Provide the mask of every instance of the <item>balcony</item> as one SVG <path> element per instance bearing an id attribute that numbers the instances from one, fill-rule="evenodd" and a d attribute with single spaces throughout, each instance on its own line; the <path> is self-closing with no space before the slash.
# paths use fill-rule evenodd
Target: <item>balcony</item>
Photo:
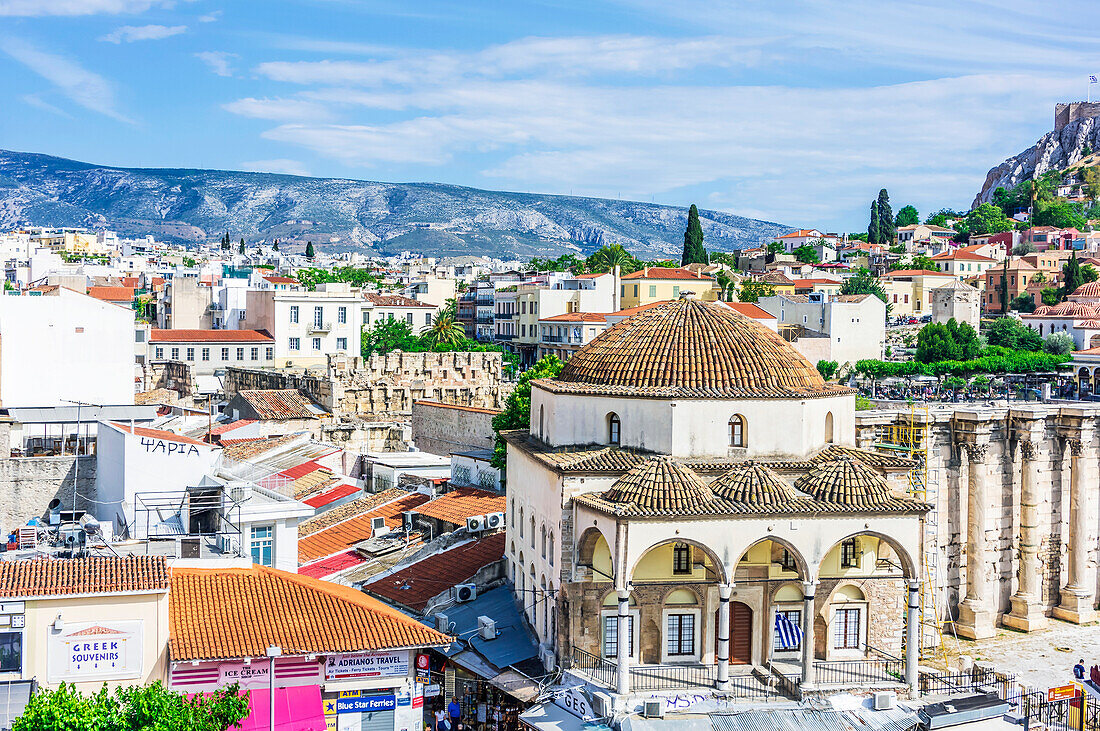
<path id="1" fill-rule="evenodd" d="M 485 307 L 494 305 L 494 298 L 490 297 L 477 297 L 476 300 L 476 305 Z"/>
<path id="2" fill-rule="evenodd" d="M 510 333 L 498 333 L 493 337 L 497 340 L 504 341 L 509 341 L 513 340 L 516 336 Z"/>
<path id="3" fill-rule="evenodd" d="M 494 318 L 490 315 L 478 315 L 476 318 L 476 322 L 479 324 L 494 324 Z"/>
<path id="4" fill-rule="evenodd" d="M 310 334 L 329 333 L 332 329 L 332 322 L 314 322 L 309 326 L 308 331 Z"/>

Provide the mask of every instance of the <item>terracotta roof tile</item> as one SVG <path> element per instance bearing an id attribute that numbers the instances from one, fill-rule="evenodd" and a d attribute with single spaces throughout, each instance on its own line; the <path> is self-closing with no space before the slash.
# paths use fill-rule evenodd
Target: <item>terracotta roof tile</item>
<path id="1" fill-rule="evenodd" d="M 421 515 L 458 525 L 465 525 L 467 518 L 492 513 L 505 511 L 507 501 L 504 496 L 469 486 L 463 486 L 455 489 L 437 498 L 419 506 L 415 511 Z"/>
<path id="2" fill-rule="evenodd" d="M 242 342 L 273 343 L 275 339 L 265 330 L 225 330 L 203 329 L 151 329 L 149 338 L 149 342 L 204 342 L 233 343 Z"/>
<path id="3" fill-rule="evenodd" d="M 285 655 L 351 652 L 446 645 L 451 639 L 352 588 L 262 566 L 245 569 L 173 569 L 169 602 L 169 651 L 172 661 L 264 657 L 268 646 L 278 645 Z"/>
<path id="4" fill-rule="evenodd" d="M 232 440 L 221 439 L 224 456 L 237 460 L 247 460 L 261 455 L 290 443 L 300 438 L 301 433 L 296 433 L 266 438 L 248 438 Z"/>
<path id="5" fill-rule="evenodd" d="M 134 296 L 134 289 L 127 287 L 116 287 L 94 286 L 89 288 L 87 294 L 92 297 L 101 300 L 111 302 L 128 302 L 132 300 Z"/>
<path id="6" fill-rule="evenodd" d="M 354 494 L 358 492 L 362 492 L 362 488 L 350 483 L 340 483 L 331 488 L 302 501 L 312 507 L 319 508 L 343 498 Z"/>
<path id="7" fill-rule="evenodd" d="M 822 464 L 797 479 L 794 484 L 798 490 L 822 502 L 836 503 L 852 507 L 875 507 L 891 497 L 891 488 L 882 476 L 859 461 L 846 457 Z"/>
<path id="8" fill-rule="evenodd" d="M 503 558 L 506 538 L 505 533 L 499 532 L 484 538 L 466 543 L 426 558 L 403 569 L 364 586 L 365 590 L 382 597 L 395 604 L 417 611 L 422 611 L 430 599 L 452 587 L 471 578 L 482 568 Z"/>
<path id="9" fill-rule="evenodd" d="M 613 326 L 573 355 L 556 379 L 544 379 L 534 382 L 550 391 L 599 393 L 636 391 L 638 395 L 669 395 L 686 398 L 697 397 L 776 398 L 811 397 L 852 391 L 841 386 L 839 390 L 826 385 L 816 368 L 776 332 L 724 305 L 683 298 L 646 310 Z"/>
<path id="10" fill-rule="evenodd" d="M 327 528 L 299 538 L 298 545 L 299 563 L 305 563 L 346 550 L 358 543 L 372 537 L 372 519 L 376 517 L 384 518 L 387 526 L 392 529 L 400 528 L 402 521 L 402 511 L 417 509 L 421 505 L 429 501 L 429 497 L 419 493 L 406 493 L 404 497 L 351 517 Z"/>
<path id="11" fill-rule="evenodd" d="M 659 512 L 703 509 L 714 500 L 714 495 L 708 487 L 695 473 L 668 457 L 662 456 L 650 459 L 634 467 L 613 484 L 602 496 L 604 500 L 614 503 L 626 503 L 646 512 Z"/>
<path id="12" fill-rule="evenodd" d="M 370 293 L 365 293 L 362 297 L 376 306 L 385 307 L 398 307 L 405 308 L 409 307 L 420 308 L 428 308 L 435 309 L 436 306 L 428 303 L 419 301 L 402 295 L 385 295 Z"/>
<path id="13" fill-rule="evenodd" d="M 134 434 L 136 436 L 164 440 L 206 447 L 211 447 L 207 443 L 193 439 L 165 430 L 136 426 L 132 427 L 128 425 L 117 422 L 111 422 L 111 425 L 125 432 Z"/>
<path id="14" fill-rule="evenodd" d="M 75 559 L 41 558 L 0 562 L 0 598 L 59 596 L 109 593 L 166 591 L 169 587 L 169 577 L 165 556 L 97 557 Z"/>
<path id="15" fill-rule="evenodd" d="M 258 422 L 255 420 L 241 419 L 235 421 L 218 424 L 212 427 L 210 430 L 210 435 L 220 435 Z"/>
<path id="16" fill-rule="evenodd" d="M 318 419 L 317 413 L 311 409 L 312 403 L 297 390 L 287 389 L 283 390 L 243 390 L 238 393 L 255 411 L 261 420 Z"/>
<path id="17" fill-rule="evenodd" d="M 540 322 L 549 322 L 553 323 L 560 322 L 588 322 L 601 323 L 606 322 L 606 315 L 602 313 L 572 312 L 574 313 L 566 313 L 550 317 L 540 318 Z"/>
<path id="18" fill-rule="evenodd" d="M 294 278 L 279 276 L 265 276 L 263 279 L 274 284 L 300 284 L 299 280 Z"/>
<path id="19" fill-rule="evenodd" d="M 298 535 L 300 539 L 384 504 L 408 495 L 408 491 L 398 488 L 390 488 L 379 493 L 369 494 L 348 503 L 316 516 L 303 521 L 298 524 Z"/>
<path id="20" fill-rule="evenodd" d="M 691 270 L 678 267 L 674 268 L 664 267 L 648 267 L 623 276 L 619 279 L 626 281 L 633 280 L 654 280 L 658 279 L 665 280 L 687 280 L 703 282 L 709 284 L 715 281 L 712 277 L 701 275 Z"/>
<path id="21" fill-rule="evenodd" d="M 757 462 L 747 461 L 738 464 L 720 476 L 710 484 L 710 489 L 719 497 L 735 502 L 756 505 L 767 505 L 785 503 L 798 498 L 798 492 L 765 465 Z"/>

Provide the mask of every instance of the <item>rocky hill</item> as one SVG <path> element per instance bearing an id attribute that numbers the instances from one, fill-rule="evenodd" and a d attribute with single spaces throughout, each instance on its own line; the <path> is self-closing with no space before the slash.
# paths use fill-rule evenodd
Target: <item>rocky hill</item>
<path id="1" fill-rule="evenodd" d="M 79 226 L 114 229 L 124 236 L 154 235 L 159 239 L 188 243 L 216 240 L 227 230 L 235 240 L 243 236 L 250 241 L 279 239 L 285 251 L 301 250 L 311 240 L 319 250 L 391 254 L 407 250 L 433 255 L 486 255 L 510 258 L 589 252 L 605 244 L 621 244 L 635 254 L 656 257 L 680 256 L 687 213 L 685 209 L 620 200 L 488 191 L 434 183 L 390 183 L 245 172 L 184 169 L 133 169 L 99 166 L 51 156 L 0 150 L 0 230 L 22 225 Z M 714 211 L 699 211 L 709 249 L 734 250 L 770 241 L 792 227 Z"/>
<path id="2" fill-rule="evenodd" d="M 973 202 L 973 207 L 990 201 L 995 190 L 1001 187 L 1008 189 L 1023 181 L 1051 170 L 1063 170 L 1079 163 L 1083 158 L 1100 150 L 1100 117 L 1090 117 L 1069 122 L 1062 129 L 1047 133 L 1034 145 L 1021 153 L 1008 159 L 988 172 L 983 186 Z"/>

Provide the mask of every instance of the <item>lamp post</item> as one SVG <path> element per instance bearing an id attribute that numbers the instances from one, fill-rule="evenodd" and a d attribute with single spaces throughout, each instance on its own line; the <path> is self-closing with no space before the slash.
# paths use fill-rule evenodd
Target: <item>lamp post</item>
<path id="1" fill-rule="evenodd" d="M 266 650 L 266 654 L 269 659 L 269 731 L 275 731 L 275 658 L 282 655 L 282 650 L 280 646 L 272 644 L 268 646 Z"/>

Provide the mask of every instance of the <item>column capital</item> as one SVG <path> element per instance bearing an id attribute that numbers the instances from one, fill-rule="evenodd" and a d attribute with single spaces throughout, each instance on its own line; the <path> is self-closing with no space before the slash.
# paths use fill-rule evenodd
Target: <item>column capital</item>
<path id="1" fill-rule="evenodd" d="M 619 601 L 629 601 L 633 586 L 628 584 L 626 588 L 616 590 L 616 594 Z"/>
<path id="2" fill-rule="evenodd" d="M 1066 446 L 1072 456 L 1077 457 L 1081 456 L 1084 451 L 1084 442 L 1079 438 L 1066 438 Z"/>
<path id="3" fill-rule="evenodd" d="M 1035 442 L 1030 439 L 1020 439 L 1017 443 L 1023 461 L 1031 461 L 1035 458 L 1036 452 L 1036 447 Z"/>
<path id="4" fill-rule="evenodd" d="M 817 585 L 817 581 L 803 581 L 802 586 L 804 597 L 805 599 L 809 599 L 815 596 Z"/>
<path id="5" fill-rule="evenodd" d="M 732 584 L 719 584 L 718 587 L 719 597 L 721 601 L 725 602 L 730 600 L 732 594 L 733 586 Z"/>
<path id="6" fill-rule="evenodd" d="M 960 447 L 966 452 L 969 462 L 984 462 L 990 444 L 984 442 L 980 443 L 976 442 L 961 442 Z"/>
<path id="7" fill-rule="evenodd" d="M 918 579 L 911 579 L 907 581 L 908 589 L 911 591 L 919 591 L 922 582 Z"/>

